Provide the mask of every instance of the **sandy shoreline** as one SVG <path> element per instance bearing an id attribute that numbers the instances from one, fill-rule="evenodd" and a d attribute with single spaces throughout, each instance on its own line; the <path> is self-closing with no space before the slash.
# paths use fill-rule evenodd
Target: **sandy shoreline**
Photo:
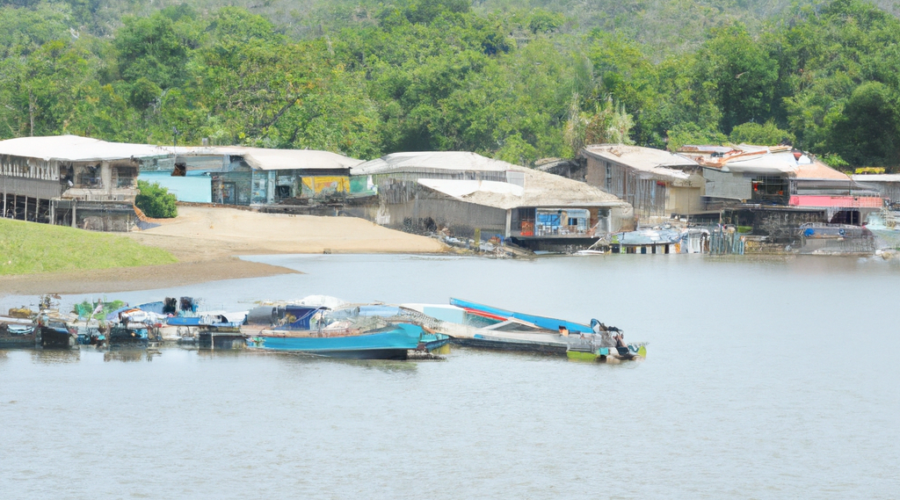
<path id="1" fill-rule="evenodd" d="M 237 256 L 251 255 L 313 253 L 441 253 L 447 250 L 438 240 L 387 229 L 359 218 L 274 215 L 227 208 L 183 207 L 179 208 L 179 217 L 152 229 L 123 235 L 143 244 L 167 249 L 180 261 L 176 264 L 78 271 L 74 272 L 0 276 L 0 295 L 30 295 L 48 293 L 60 294 L 118 292 L 171 287 L 221 280 L 271 276 L 298 272 L 284 267 L 240 260 Z"/>

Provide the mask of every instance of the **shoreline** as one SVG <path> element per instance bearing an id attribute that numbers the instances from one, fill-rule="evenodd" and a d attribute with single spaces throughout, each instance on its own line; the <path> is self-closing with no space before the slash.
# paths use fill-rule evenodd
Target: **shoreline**
<path id="1" fill-rule="evenodd" d="M 224 280 L 274 276 L 284 274 L 304 274 L 301 272 L 278 266 L 247 261 L 235 257 L 228 259 L 221 259 L 150 266 L 124 267 L 86 270 L 70 272 L 0 276 L 0 297 L 15 295 L 67 294 L 94 293 L 113 293 L 175 287 Z"/>
<path id="2" fill-rule="evenodd" d="M 15 295 L 65 294 L 119 292 L 166 288 L 225 280 L 273 276 L 283 274 L 303 274 L 299 271 L 284 267 L 243 260 L 239 256 L 290 254 L 356 253 L 367 254 L 409 254 L 438 255 L 448 253 L 449 249 L 437 240 L 388 229 L 362 219 L 346 217 L 286 216 L 243 211 L 227 208 L 179 207 L 180 215 L 175 219 L 160 221 L 160 226 L 144 231 L 118 234 L 141 244 L 166 250 L 179 261 L 171 264 L 12 275 L 0 275 L 0 297 Z"/>

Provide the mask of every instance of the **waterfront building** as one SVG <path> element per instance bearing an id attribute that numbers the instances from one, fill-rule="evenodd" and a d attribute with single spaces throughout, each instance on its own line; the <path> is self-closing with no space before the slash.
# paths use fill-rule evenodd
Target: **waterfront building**
<path id="1" fill-rule="evenodd" d="M 67 135 L 47 137 L 27 137 L 0 141 L 0 188 L 2 199 L 0 215 L 14 219 L 104 231 L 128 231 L 133 227 L 135 219 L 133 204 L 137 193 L 137 180 L 139 168 L 144 164 L 151 165 L 168 157 L 168 152 L 156 146 L 108 142 L 79 136 Z"/>
<path id="2" fill-rule="evenodd" d="M 652 148 L 618 144 L 589 145 L 581 150 L 580 156 L 584 159 L 579 177 L 585 182 L 630 203 L 634 208 L 635 214 L 642 223 L 652 223 L 661 218 L 676 218 L 700 215 L 706 212 L 702 198 L 705 193 L 705 182 L 701 168 L 697 162 L 684 156 Z"/>
<path id="3" fill-rule="evenodd" d="M 327 151 L 258 148 L 237 146 L 202 146 L 198 147 L 168 148 L 174 155 L 175 161 L 166 168 L 142 168 L 142 176 L 169 188 L 180 201 L 186 201 L 258 207 L 284 205 L 296 206 L 343 197 L 350 192 L 349 169 L 362 161 Z M 167 173 L 170 178 L 164 179 Z"/>
<path id="4" fill-rule="evenodd" d="M 630 205 L 612 195 L 585 184 L 556 175 L 491 159 L 469 152 L 411 152 L 393 154 L 355 166 L 351 170 L 351 184 L 366 187 L 364 191 L 350 191 L 357 196 L 370 195 L 366 203 L 349 204 L 344 209 L 347 213 L 369 219 L 381 225 L 412 232 L 446 232 L 460 238 L 508 239 L 519 245 L 536 250 L 588 246 L 607 233 L 632 224 Z"/>

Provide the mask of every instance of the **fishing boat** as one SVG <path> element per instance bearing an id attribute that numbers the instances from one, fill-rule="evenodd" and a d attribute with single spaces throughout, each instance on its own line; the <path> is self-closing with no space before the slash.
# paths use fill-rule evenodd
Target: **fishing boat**
<path id="1" fill-rule="evenodd" d="M 425 349 L 426 343 L 432 341 L 446 340 L 446 336 L 426 332 L 421 326 L 410 323 L 393 323 L 386 320 L 393 316 L 390 311 L 376 307 L 369 309 L 365 306 L 346 308 L 336 311 L 317 306 L 288 305 L 284 306 L 262 306 L 248 312 L 247 323 L 241 327 L 248 348 L 297 352 L 320 356 L 356 359 L 407 359 L 409 350 Z"/>
<path id="2" fill-rule="evenodd" d="M 588 354 L 595 354 L 589 359 L 599 361 L 616 361 L 638 359 L 646 356 L 646 343 L 636 344 L 625 344 L 617 348 L 617 342 L 609 333 L 621 331 L 613 327 L 608 328 L 597 320 L 592 320 L 592 326 L 559 319 L 511 311 L 478 303 L 452 298 L 449 305 L 407 304 L 403 306 L 441 320 L 437 330 L 452 337 L 454 343 L 469 347 L 532 352 L 561 355 L 574 359 L 588 358 Z M 600 355 L 600 349 L 606 349 L 605 354 Z"/>
<path id="3" fill-rule="evenodd" d="M 35 345 L 35 327 L 31 319 L 16 318 L 0 316 L 0 348 L 33 348 Z"/>
<path id="4" fill-rule="evenodd" d="M 566 354 L 568 359 L 575 361 L 602 362 L 611 362 L 632 360 L 646 357 L 646 343 L 627 344 L 625 347 L 605 346 L 603 342 L 599 342 L 594 339 L 578 339 L 582 341 L 573 343 L 568 346 Z"/>
<path id="5" fill-rule="evenodd" d="M 69 329 L 65 321 L 55 318 L 49 318 L 45 316 L 39 319 L 36 329 L 36 344 L 42 348 L 57 349 L 77 349 L 77 332 Z"/>

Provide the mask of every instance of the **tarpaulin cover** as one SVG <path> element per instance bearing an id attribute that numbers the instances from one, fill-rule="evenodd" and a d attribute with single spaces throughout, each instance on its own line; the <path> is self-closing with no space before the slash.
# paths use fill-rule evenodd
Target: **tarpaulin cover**
<path id="1" fill-rule="evenodd" d="M 146 312 L 151 312 L 160 315 L 164 314 L 163 307 L 164 309 L 164 304 L 161 300 L 156 302 L 147 303 L 136 306 L 139 309 Z"/>
<path id="2" fill-rule="evenodd" d="M 593 333 L 593 330 L 588 326 L 563 320 L 544 317 L 514 312 L 452 298 L 451 297 L 450 304 L 467 309 L 486 312 L 492 315 L 505 318 L 514 318 L 534 324 L 541 328 L 555 331 L 561 326 L 565 326 L 570 332 L 583 333 Z"/>
<path id="3" fill-rule="evenodd" d="M 294 320 L 279 329 L 304 330 L 310 330 L 310 320 L 314 314 L 324 308 L 316 307 L 290 306 L 284 307 L 285 317 L 288 315 L 293 316 Z"/>
<path id="4" fill-rule="evenodd" d="M 368 316 L 391 317 L 400 315 L 400 308 L 396 306 L 368 305 L 368 306 L 359 306 L 359 315 L 364 316 Z"/>

